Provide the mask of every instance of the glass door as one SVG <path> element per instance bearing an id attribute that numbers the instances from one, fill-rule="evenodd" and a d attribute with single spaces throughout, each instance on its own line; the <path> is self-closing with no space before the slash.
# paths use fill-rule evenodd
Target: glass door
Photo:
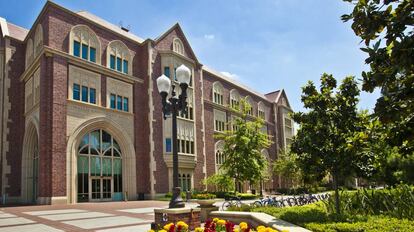
<path id="1" fill-rule="evenodd" d="M 91 178 L 91 201 L 97 201 L 101 200 L 101 190 L 102 192 L 101 183 L 101 179 L 99 178 Z"/>
<path id="2" fill-rule="evenodd" d="M 103 178 L 102 181 L 102 200 L 106 200 L 110 201 L 112 198 L 112 183 L 111 178 Z"/>

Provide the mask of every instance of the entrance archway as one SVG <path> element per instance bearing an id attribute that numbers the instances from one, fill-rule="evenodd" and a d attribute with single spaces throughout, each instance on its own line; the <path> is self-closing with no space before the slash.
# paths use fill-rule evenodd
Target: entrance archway
<path id="1" fill-rule="evenodd" d="M 38 131 L 37 126 L 38 124 L 36 120 L 32 119 L 27 122 L 23 143 L 22 156 L 22 168 L 21 191 L 21 195 L 23 203 L 36 203 L 38 195 L 38 179 L 39 169 L 38 171 L 39 163 L 39 150 Z"/>
<path id="2" fill-rule="evenodd" d="M 106 131 L 102 129 L 96 129 L 84 135 L 78 147 L 77 158 L 77 202 L 98 201 L 118 201 L 123 199 L 122 182 L 122 151 L 116 139 Z"/>
<path id="3" fill-rule="evenodd" d="M 124 199 L 133 200 L 137 198 L 136 185 L 136 164 L 135 151 L 132 137 L 122 129 L 122 127 L 107 117 L 97 117 L 89 120 L 80 124 L 71 134 L 68 141 L 67 160 L 67 194 L 69 203 L 73 203 L 85 201 L 105 201 L 120 200 Z"/>

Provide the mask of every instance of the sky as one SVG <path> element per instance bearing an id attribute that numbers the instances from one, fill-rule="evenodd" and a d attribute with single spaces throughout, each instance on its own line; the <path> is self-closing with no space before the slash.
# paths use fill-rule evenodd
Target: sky
<path id="1" fill-rule="evenodd" d="M 350 23 L 342 23 L 340 16 L 351 11 L 353 6 L 340 0 L 224 0 L 159 0 L 155 1 L 119 0 L 115 1 L 103 0 L 96 1 L 74 0 L 56 0 L 55 2 L 74 11 L 86 10 L 116 25 L 130 26 L 131 32 L 142 38 L 156 38 L 177 22 L 180 24 L 198 59 L 202 63 L 264 94 L 281 88 L 286 91 L 291 107 L 296 111 L 305 111 L 301 102 L 301 88 L 310 80 L 318 86 L 321 74 L 325 72 L 333 75 L 338 81 L 349 75 L 361 78 L 361 71 L 369 69 L 364 63 L 366 55 L 359 49 L 362 45 L 351 29 Z M 41 0 L 13 1 L 0 0 L 0 16 L 10 22 L 29 29 L 46 2 Z M 359 108 L 372 110 L 379 95 L 378 91 L 373 93 L 362 92 Z"/>

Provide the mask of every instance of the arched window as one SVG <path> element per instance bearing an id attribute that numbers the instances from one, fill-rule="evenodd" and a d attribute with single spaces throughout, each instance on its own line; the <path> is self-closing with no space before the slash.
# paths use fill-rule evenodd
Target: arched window
<path id="1" fill-rule="evenodd" d="M 128 48 L 122 41 L 116 40 L 117 41 L 113 41 L 108 44 L 107 53 L 107 67 L 114 70 L 125 73 L 126 74 L 131 74 L 132 72 L 132 61 L 131 63 L 132 58 L 131 54 Z"/>
<path id="2" fill-rule="evenodd" d="M 27 69 L 29 65 L 33 62 L 34 57 L 33 50 L 33 43 L 32 39 L 30 39 L 27 41 L 26 48 L 26 58 L 25 56 L 26 60 L 25 62 L 26 66 L 26 70 Z"/>
<path id="3" fill-rule="evenodd" d="M 260 101 L 258 104 L 258 117 L 263 118 L 261 119 L 266 120 L 265 115 L 265 108 L 263 102 Z"/>
<path id="4" fill-rule="evenodd" d="M 184 48 L 183 44 L 179 38 L 174 38 L 173 43 L 173 51 L 179 54 L 184 55 Z"/>
<path id="5" fill-rule="evenodd" d="M 225 161 L 225 156 L 223 152 L 224 146 L 224 142 L 220 140 L 221 141 L 216 142 L 215 147 L 215 156 L 216 172 L 219 172 L 221 166 Z"/>
<path id="6" fill-rule="evenodd" d="M 36 57 L 40 52 L 43 45 L 43 32 L 42 25 L 40 24 L 38 24 L 35 32 L 34 41 L 34 56 Z"/>
<path id="7" fill-rule="evenodd" d="M 78 147 L 77 166 L 78 202 L 93 200 L 106 200 L 110 199 L 115 200 L 122 200 L 122 152 L 118 143 L 109 133 L 104 130 L 98 129 L 86 134 L 81 140 Z M 89 182 L 91 185 L 89 188 Z"/>
<path id="8" fill-rule="evenodd" d="M 247 107 L 248 107 L 247 111 L 248 109 L 247 113 L 248 115 L 253 116 L 253 110 L 254 102 L 250 96 L 247 96 L 246 99 Z"/>
<path id="9" fill-rule="evenodd" d="M 69 50 L 70 54 L 81 58 L 86 60 L 100 64 L 101 58 L 101 52 L 100 41 L 96 35 L 88 26 L 84 25 L 77 25 L 72 28 L 70 35 Z"/>
<path id="10" fill-rule="evenodd" d="M 230 99 L 231 107 L 235 109 L 239 109 L 240 96 L 237 90 L 233 89 L 230 92 Z"/>
<path id="11" fill-rule="evenodd" d="M 224 105 L 223 96 L 223 87 L 220 82 L 215 82 L 213 85 L 213 102 L 220 105 Z"/>

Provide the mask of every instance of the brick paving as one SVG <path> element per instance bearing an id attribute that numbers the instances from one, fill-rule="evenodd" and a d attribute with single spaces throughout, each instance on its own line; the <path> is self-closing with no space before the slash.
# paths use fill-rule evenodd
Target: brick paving
<path id="1" fill-rule="evenodd" d="M 166 208 L 169 202 L 161 201 L 132 201 L 130 202 L 111 202 L 89 203 L 82 203 L 70 205 L 52 205 L 0 207 L 0 232 L 30 232 L 79 231 L 100 231 L 104 232 L 119 231 L 128 231 L 145 232 L 150 228 L 150 224 L 154 219 L 153 208 Z"/>

